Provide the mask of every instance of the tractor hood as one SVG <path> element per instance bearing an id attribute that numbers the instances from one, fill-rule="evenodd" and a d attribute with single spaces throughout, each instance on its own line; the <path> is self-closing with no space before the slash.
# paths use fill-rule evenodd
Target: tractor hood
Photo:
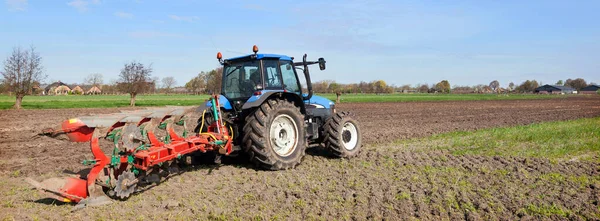
<path id="1" fill-rule="evenodd" d="M 323 106 L 325 108 L 332 108 L 330 107 L 334 105 L 334 102 L 328 99 L 321 96 L 315 95 L 313 95 L 309 100 L 305 100 L 305 104 L 311 104 Z M 307 96 L 307 94 L 303 94 L 303 96 Z"/>

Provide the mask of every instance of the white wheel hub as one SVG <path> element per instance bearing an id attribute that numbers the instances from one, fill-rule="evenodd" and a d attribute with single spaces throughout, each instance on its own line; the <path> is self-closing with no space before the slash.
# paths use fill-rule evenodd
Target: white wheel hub
<path id="1" fill-rule="evenodd" d="M 351 150 L 355 149 L 358 142 L 358 132 L 357 128 L 354 124 L 350 122 L 346 122 L 343 126 L 341 133 L 341 138 L 343 145 L 346 150 Z"/>
<path id="2" fill-rule="evenodd" d="M 283 157 L 288 156 L 294 151 L 297 145 L 298 141 L 298 133 L 297 126 L 294 120 L 290 116 L 285 114 L 283 114 L 276 116 L 270 127 L 270 143 L 272 147 L 276 154 Z"/>

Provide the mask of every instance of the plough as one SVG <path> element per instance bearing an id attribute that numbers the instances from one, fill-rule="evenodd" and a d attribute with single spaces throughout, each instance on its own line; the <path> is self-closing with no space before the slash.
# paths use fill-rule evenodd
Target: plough
<path id="1" fill-rule="evenodd" d="M 38 189 L 48 193 L 50 197 L 65 202 L 76 202 L 83 206 L 90 205 L 100 205 L 112 202 L 109 197 L 124 200 L 136 191 L 136 187 L 160 182 L 160 179 L 179 172 L 177 164 L 184 160 L 183 157 L 195 152 L 217 151 L 222 154 L 229 155 L 233 150 L 232 145 L 233 135 L 220 118 L 219 101 L 214 95 L 210 101 L 213 105 L 209 109 L 215 117 L 212 125 L 200 125 L 206 129 L 201 128 L 202 133 L 189 132 L 184 118 L 189 112 L 197 111 L 196 108 L 180 107 L 169 107 L 117 113 L 105 115 L 80 117 L 64 121 L 60 128 L 43 130 L 44 135 L 54 136 L 65 134 L 72 142 L 89 142 L 94 159 L 84 160 L 83 164 L 92 166 L 90 172 L 84 177 L 51 178 L 40 182 L 30 179 L 26 181 Z M 100 140 L 111 140 L 113 147 L 112 153 L 108 156 L 102 151 Z M 178 134 L 174 127 L 183 127 L 183 132 Z M 164 131 L 164 136 L 158 136 L 159 129 Z"/>

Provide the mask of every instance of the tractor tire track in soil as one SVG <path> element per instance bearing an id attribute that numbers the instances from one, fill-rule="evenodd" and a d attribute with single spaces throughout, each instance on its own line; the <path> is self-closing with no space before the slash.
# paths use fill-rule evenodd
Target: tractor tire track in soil
<path id="1" fill-rule="evenodd" d="M 203 219 L 239 218 L 244 220 L 258 218 L 301 219 L 322 218 L 326 220 L 337 219 L 401 219 L 416 218 L 426 220 L 453 219 L 481 220 L 494 219 L 510 220 L 519 219 L 598 219 L 600 198 L 600 164 L 593 162 L 564 161 L 552 162 L 547 159 L 467 155 L 457 156 L 441 150 L 412 150 L 395 148 L 390 141 L 453 131 L 528 124 L 536 122 L 562 120 L 600 116 L 600 97 L 570 97 L 563 99 L 503 101 L 480 101 L 338 104 L 339 109 L 353 112 L 361 125 L 366 147 L 358 157 L 349 160 L 332 158 L 321 148 L 313 148 L 296 169 L 285 171 L 263 171 L 239 162 L 217 166 L 193 166 L 187 171 L 147 191 L 132 196 L 129 200 L 69 214 L 70 206 L 49 206 L 40 201 L 41 196 L 21 181 L 25 176 L 49 177 L 66 170 L 77 171 L 86 168 L 77 162 L 92 157 L 87 144 L 36 136 L 44 128 L 58 126 L 62 120 L 83 115 L 115 112 L 119 109 L 86 109 L 1 111 L 0 145 L 0 193 L 5 199 L 0 208 L 0 217 L 20 219 L 57 219 L 65 217 L 76 219 L 118 219 L 131 216 L 148 219 L 173 219 L 186 218 Z"/>

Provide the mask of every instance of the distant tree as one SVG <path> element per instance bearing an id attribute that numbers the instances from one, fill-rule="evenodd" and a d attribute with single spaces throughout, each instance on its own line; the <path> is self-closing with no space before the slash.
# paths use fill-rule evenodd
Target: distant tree
<path id="1" fill-rule="evenodd" d="M 429 89 L 429 86 L 426 84 L 424 84 L 418 87 L 418 92 L 421 93 L 428 93 Z"/>
<path id="2" fill-rule="evenodd" d="M 99 86 L 103 84 L 103 75 L 99 73 L 95 73 L 87 76 L 84 80 L 85 83 L 89 85 L 95 86 Z"/>
<path id="3" fill-rule="evenodd" d="M 48 77 L 43 73 L 42 60 L 41 56 L 36 52 L 34 47 L 32 45 L 28 51 L 18 47 L 13 48 L 12 54 L 4 61 L 4 71 L 0 73 L 4 79 L 3 82 L 7 90 L 12 92 L 15 94 L 16 98 L 13 108 L 17 109 L 21 109 L 22 100 L 24 96 L 31 93 L 35 82 L 39 82 Z"/>
<path id="4" fill-rule="evenodd" d="M 205 90 L 206 86 L 207 73 L 206 73 L 202 71 L 198 75 L 193 78 L 188 82 L 185 84 L 185 88 L 189 91 L 194 92 L 192 93 L 197 94 L 202 92 Z"/>
<path id="5" fill-rule="evenodd" d="M 508 86 L 508 90 L 511 91 L 513 91 L 515 88 L 515 84 L 512 82 L 510 82 Z"/>
<path id="6" fill-rule="evenodd" d="M 454 87 L 453 85 L 452 92 L 454 94 L 462 94 L 473 93 L 474 91 L 472 87 L 466 86 L 461 86 L 455 85 Z"/>
<path id="7" fill-rule="evenodd" d="M 564 82 L 563 84 L 563 80 L 558 80 L 556 83 L 556 85 L 561 86 L 563 86 Z"/>
<path id="8" fill-rule="evenodd" d="M 388 88 L 387 83 L 383 80 L 379 80 L 372 82 L 373 91 L 377 94 L 380 93 L 390 93 L 389 89 Z"/>
<path id="9" fill-rule="evenodd" d="M 130 63 L 125 64 L 121 71 L 119 76 L 120 78 L 118 85 L 119 91 L 130 94 L 130 106 L 135 106 L 136 98 L 137 94 L 143 93 L 151 89 L 155 86 L 151 80 L 151 72 L 153 71 L 150 64 L 147 68 L 141 63 L 134 61 Z"/>
<path id="10" fill-rule="evenodd" d="M 367 82 L 363 81 L 361 81 L 358 85 L 359 88 L 361 93 L 371 93 L 369 84 Z"/>
<path id="11" fill-rule="evenodd" d="M 489 87 L 495 92 L 497 92 L 498 87 L 499 89 L 500 83 L 496 80 L 493 81 L 489 83 Z"/>
<path id="12" fill-rule="evenodd" d="M 213 93 L 217 94 L 220 93 L 221 89 L 222 81 L 222 75 L 223 69 L 224 68 L 220 67 L 219 68 L 211 70 L 211 71 L 207 73 L 206 86 L 207 89 L 209 93 Z"/>
<path id="13" fill-rule="evenodd" d="M 578 91 L 587 86 L 587 82 L 583 79 L 581 78 L 577 78 L 573 80 L 571 79 L 567 79 L 564 85 L 567 86 L 571 87 L 577 90 Z"/>
<path id="14" fill-rule="evenodd" d="M 443 80 L 441 81 L 435 85 L 436 92 L 437 91 L 443 93 L 450 93 L 450 85 L 448 81 L 447 80 Z"/>
<path id="15" fill-rule="evenodd" d="M 473 91 L 476 93 L 482 93 L 484 92 L 484 88 L 487 86 L 483 84 L 479 84 L 474 86 L 473 87 Z"/>
<path id="16" fill-rule="evenodd" d="M 539 85 L 537 81 L 535 80 L 527 80 L 524 82 L 516 88 L 516 90 L 522 93 L 529 93 L 534 91 Z"/>
<path id="17" fill-rule="evenodd" d="M 335 82 L 333 82 L 329 84 L 328 88 L 328 92 L 335 93 L 341 90 L 342 86 L 342 85 Z"/>
<path id="18" fill-rule="evenodd" d="M 360 90 L 358 86 L 358 84 L 354 83 L 346 85 L 342 85 L 343 87 L 342 91 L 344 91 L 346 93 L 356 93 L 360 92 Z"/>
<path id="19" fill-rule="evenodd" d="M 335 82 L 333 82 L 329 84 L 328 91 L 336 94 L 336 102 L 339 103 L 340 101 L 342 86 L 342 85 Z"/>
<path id="20" fill-rule="evenodd" d="M 168 77 L 166 77 L 161 80 L 162 82 L 162 86 L 164 89 L 166 93 L 170 93 L 172 88 L 173 88 L 176 83 L 176 81 L 174 77 L 170 76 Z"/>
<path id="21" fill-rule="evenodd" d="M 1 94 L 5 93 L 7 89 L 6 90 L 6 86 L 4 82 L 4 79 L 0 78 L 0 94 Z M 1 74 L 0 76 L 1 78 Z"/>
<path id="22" fill-rule="evenodd" d="M 328 91 L 330 82 L 333 82 L 329 80 L 323 80 L 321 81 L 313 82 L 312 85 L 313 91 L 316 93 L 327 93 Z"/>
<path id="23" fill-rule="evenodd" d="M 410 84 L 406 84 L 399 87 L 401 88 L 399 88 L 403 93 L 407 92 L 411 90 L 411 86 Z"/>

